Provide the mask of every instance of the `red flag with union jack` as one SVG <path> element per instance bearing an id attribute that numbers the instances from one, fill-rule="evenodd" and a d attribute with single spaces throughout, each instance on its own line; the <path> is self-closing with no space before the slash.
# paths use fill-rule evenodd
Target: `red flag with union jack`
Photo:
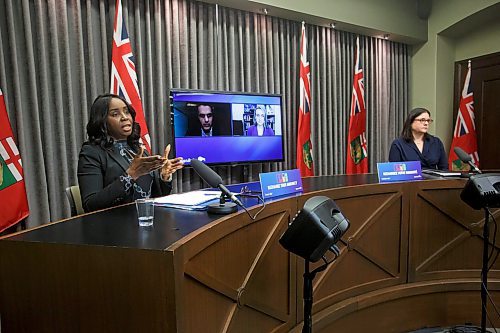
<path id="1" fill-rule="evenodd" d="M 363 69 L 360 67 L 359 50 L 359 37 L 357 37 L 356 44 L 355 64 L 353 84 L 353 91 L 352 95 L 348 135 L 347 160 L 346 167 L 346 174 L 351 174 L 368 173 L 368 152 L 366 136 L 366 110 L 364 96 Z"/>
<path id="2" fill-rule="evenodd" d="M 17 223 L 29 215 L 29 211 L 27 199 L 21 157 L 19 151 L 13 139 L 13 134 L 8 117 L 3 94 L 0 88 L 0 200 L 1 204 L 0 215 L 0 232 Z"/>
<path id="3" fill-rule="evenodd" d="M 302 27 L 300 51 L 300 98 L 298 124 L 297 147 L 297 168 L 300 169 L 301 176 L 313 176 L 314 174 L 312 149 L 310 123 L 311 123 L 310 102 L 311 98 L 310 85 L 310 66 L 307 60 L 307 43 L 305 33 L 305 23 L 302 21 Z"/>
<path id="4" fill-rule="evenodd" d="M 462 162 L 458 157 L 454 151 L 454 147 L 459 147 L 471 156 L 473 163 L 479 168 L 479 158 L 477 150 L 477 140 L 475 126 L 474 105 L 472 88 L 470 83 L 471 69 L 471 63 L 469 59 L 468 65 L 468 69 L 464 83 L 463 89 L 461 95 L 457 117 L 454 130 L 453 139 L 451 144 L 448 163 L 452 170 L 469 170 L 469 165 Z"/>
<path id="5" fill-rule="evenodd" d="M 150 137 L 143 110 L 142 103 L 139 91 L 137 75 L 135 67 L 134 59 L 130 41 L 125 24 L 121 0 L 117 0 L 116 4 L 115 21 L 113 37 L 112 52 L 111 79 L 111 93 L 121 96 L 127 100 L 132 105 L 136 112 L 136 117 L 135 121 L 141 126 L 141 136 L 142 142 L 150 153 L 151 151 Z"/>

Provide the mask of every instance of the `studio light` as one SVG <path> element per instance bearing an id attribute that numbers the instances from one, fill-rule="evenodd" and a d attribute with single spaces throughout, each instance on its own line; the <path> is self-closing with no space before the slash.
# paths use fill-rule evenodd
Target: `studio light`
<path id="1" fill-rule="evenodd" d="M 489 254 L 490 249 L 489 230 L 489 218 L 491 214 L 490 208 L 500 208 L 500 174 L 483 174 L 474 164 L 470 163 L 479 174 L 471 176 L 470 177 L 460 195 L 461 199 L 471 207 L 477 210 L 484 209 L 483 242 L 483 250 L 481 276 L 481 332 L 486 332 L 486 312 L 488 288 Z M 470 157 L 460 149 L 455 151 L 459 157 L 464 162 L 470 162 Z M 496 247 L 495 243 L 492 247 Z"/>
<path id="2" fill-rule="evenodd" d="M 286 232 L 281 236 L 280 241 L 281 245 L 287 250 L 309 261 L 314 262 L 318 261 L 330 249 L 335 250 L 334 246 L 349 227 L 349 222 L 343 215 L 338 207 L 332 199 L 324 196 L 316 196 L 307 200 L 303 208 L 293 220 Z"/>
<path id="3" fill-rule="evenodd" d="M 477 210 L 487 207 L 490 208 L 500 208 L 500 174 L 479 174 L 471 176 L 461 193 L 461 199 L 471 207 Z"/>
<path id="4" fill-rule="evenodd" d="M 279 240 L 280 244 L 287 250 L 305 259 L 303 295 L 304 301 L 304 323 L 302 333 L 312 333 L 312 314 L 313 292 L 312 281 L 317 273 L 324 270 L 333 261 L 328 261 L 324 254 L 329 250 L 335 253 L 335 259 L 341 254 L 336 244 L 349 227 L 350 223 L 343 215 L 338 207 L 332 199 L 324 196 L 315 196 L 306 201 L 303 208 L 297 215 Z M 310 262 L 315 262 L 323 258 L 324 264 L 316 268 L 311 272 L 309 268 Z"/>

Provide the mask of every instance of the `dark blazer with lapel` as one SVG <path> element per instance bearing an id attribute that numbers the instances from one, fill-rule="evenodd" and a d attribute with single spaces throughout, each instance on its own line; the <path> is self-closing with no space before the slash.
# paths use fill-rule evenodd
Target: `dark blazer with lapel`
<path id="1" fill-rule="evenodd" d="M 199 121 L 198 121 L 196 126 L 191 127 L 187 129 L 185 136 L 202 136 L 202 132 L 203 130 L 201 126 L 200 125 Z M 214 125 L 212 128 L 212 136 L 216 136 L 223 135 L 217 126 Z M 223 134 L 226 135 L 230 135 L 228 134 Z"/>
<path id="2" fill-rule="evenodd" d="M 132 202 L 132 195 L 126 192 L 123 184 L 119 178 L 126 175 L 129 164 L 119 153 L 113 146 L 108 150 L 94 144 L 84 143 L 79 155 L 78 168 L 78 179 L 83 207 L 86 212 L 110 207 L 124 203 Z M 171 190 L 171 182 L 162 182 L 159 178 L 158 172 L 153 172 L 154 177 L 150 196 L 155 197 L 169 194 Z"/>
<path id="3" fill-rule="evenodd" d="M 421 161 L 422 168 L 446 170 L 448 169 L 448 163 L 446 153 L 443 144 L 439 138 L 428 134 L 425 140 L 422 153 L 421 153 L 413 141 L 408 142 L 401 138 L 395 139 L 391 146 L 389 154 L 389 162 L 410 161 Z"/>

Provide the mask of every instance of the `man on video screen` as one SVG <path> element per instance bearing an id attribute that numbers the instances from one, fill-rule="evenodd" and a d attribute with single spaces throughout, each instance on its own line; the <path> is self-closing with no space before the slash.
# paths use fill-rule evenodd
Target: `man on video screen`
<path id="1" fill-rule="evenodd" d="M 230 135 L 230 129 L 225 123 L 224 119 L 218 119 L 215 115 L 213 106 L 206 104 L 200 104 L 196 106 L 197 114 L 197 121 L 191 122 L 188 130 L 186 134 L 188 136 L 197 136 L 208 137 L 222 135 Z"/>

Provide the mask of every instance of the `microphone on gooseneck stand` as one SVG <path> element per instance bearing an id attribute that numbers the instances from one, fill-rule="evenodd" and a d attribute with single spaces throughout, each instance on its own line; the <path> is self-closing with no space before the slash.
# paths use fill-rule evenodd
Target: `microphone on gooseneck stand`
<path id="1" fill-rule="evenodd" d="M 219 204 L 212 204 L 208 205 L 208 212 L 218 214 L 229 214 L 237 211 L 236 204 L 243 208 L 242 202 L 228 189 L 222 183 L 222 178 L 214 171 L 201 161 L 194 159 L 191 160 L 191 165 L 199 176 L 209 185 L 212 187 L 220 189 L 222 193 L 221 195 L 221 199 Z M 235 203 L 225 202 L 224 197 L 225 196 L 229 198 Z"/>
<path id="2" fill-rule="evenodd" d="M 459 147 L 455 147 L 454 150 L 454 151 L 458 157 L 462 162 L 466 163 L 471 166 L 471 170 L 475 172 L 480 174 L 482 173 L 472 161 L 472 160 L 471 156 L 464 151 L 464 150 Z"/>

